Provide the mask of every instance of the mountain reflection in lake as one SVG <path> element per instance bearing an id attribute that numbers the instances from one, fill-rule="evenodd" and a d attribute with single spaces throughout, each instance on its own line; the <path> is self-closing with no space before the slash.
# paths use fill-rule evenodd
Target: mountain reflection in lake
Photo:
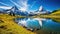
<path id="1" fill-rule="evenodd" d="M 36 18 L 16 18 L 15 21 L 16 22 L 20 25 L 23 26 L 27 27 L 27 29 L 41 29 L 47 31 L 60 31 L 60 24 L 53 21 L 54 20 L 48 19 Z"/>

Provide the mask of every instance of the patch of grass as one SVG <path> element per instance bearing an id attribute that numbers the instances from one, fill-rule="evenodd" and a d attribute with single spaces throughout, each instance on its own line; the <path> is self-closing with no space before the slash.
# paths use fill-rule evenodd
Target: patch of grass
<path id="1" fill-rule="evenodd" d="M 60 17 L 60 9 L 59 10 L 55 10 L 49 15 L 59 15 Z"/>

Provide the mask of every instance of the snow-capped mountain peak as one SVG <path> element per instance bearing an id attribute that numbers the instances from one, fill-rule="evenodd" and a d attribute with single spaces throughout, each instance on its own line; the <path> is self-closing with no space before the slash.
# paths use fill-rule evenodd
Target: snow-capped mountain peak
<path id="1" fill-rule="evenodd" d="M 13 12 L 17 10 L 20 10 L 15 6 L 14 5 L 11 9 Z"/>
<path id="2" fill-rule="evenodd" d="M 40 6 L 39 9 L 39 11 L 42 11 L 43 10 L 43 6 Z"/>

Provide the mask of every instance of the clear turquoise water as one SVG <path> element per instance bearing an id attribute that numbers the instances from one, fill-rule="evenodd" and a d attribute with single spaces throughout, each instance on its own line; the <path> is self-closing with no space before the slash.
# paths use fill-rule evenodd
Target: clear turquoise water
<path id="1" fill-rule="evenodd" d="M 27 24 L 26 24 L 28 28 L 39 28 L 40 30 L 40 25 L 38 20 L 30 19 L 32 20 L 27 20 Z"/>
<path id="2" fill-rule="evenodd" d="M 53 20 L 49 19 L 46 20 L 42 22 L 45 23 L 42 27 L 43 27 L 43 30 L 52 31 L 59 31 L 60 33 L 60 23 L 54 22 Z"/>
<path id="3" fill-rule="evenodd" d="M 42 28 L 39 23 L 39 22 L 40 21 L 33 18 L 18 18 L 15 20 L 20 21 L 21 19 L 21 21 L 25 20 L 26 21 L 26 25 L 28 26 L 25 27 L 32 28 L 41 28 L 42 30 L 51 31 L 59 31 L 60 33 L 60 23 L 54 22 L 54 21 L 50 19 L 42 20 Z"/>

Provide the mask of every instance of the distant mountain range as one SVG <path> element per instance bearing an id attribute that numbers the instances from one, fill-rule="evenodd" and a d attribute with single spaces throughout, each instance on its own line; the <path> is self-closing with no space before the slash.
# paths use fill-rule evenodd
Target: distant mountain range
<path id="1" fill-rule="evenodd" d="M 52 12 L 45 10 L 41 5 L 40 8 L 36 11 L 28 13 L 31 15 L 35 15 L 44 14 L 50 14 Z"/>
<path id="2" fill-rule="evenodd" d="M 37 11 L 31 12 L 24 11 L 20 10 L 15 6 L 14 6 L 10 9 L 0 11 L 0 13 L 4 13 L 13 14 L 25 16 L 30 16 L 42 14 L 49 14 L 52 13 L 46 10 L 44 10 L 44 9 L 41 5 L 40 7 Z"/>

